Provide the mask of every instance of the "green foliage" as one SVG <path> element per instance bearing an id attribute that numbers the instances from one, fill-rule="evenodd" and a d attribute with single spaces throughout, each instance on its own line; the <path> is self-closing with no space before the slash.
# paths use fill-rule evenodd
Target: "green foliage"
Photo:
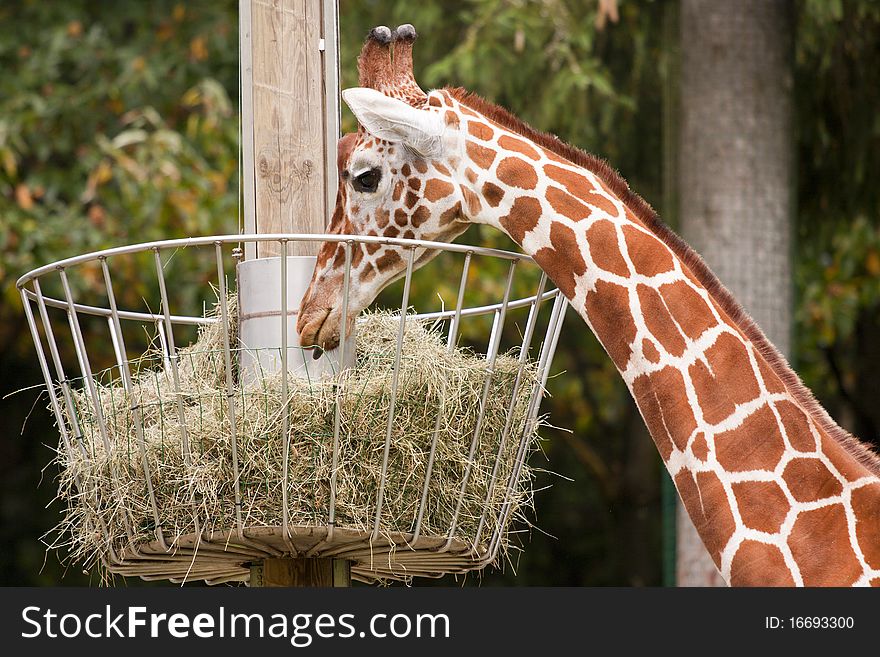
<path id="1" fill-rule="evenodd" d="M 237 87 L 237 3 L 148 3 L 36 2 L 5 2 L 0 10 L 0 149 L 0 284 L 4 300 L 0 315 L 5 324 L 12 312 L 20 322 L 20 303 L 13 285 L 15 278 L 31 268 L 67 256 L 138 241 L 235 230 L 237 210 L 237 123 L 230 97 Z M 137 302 L 144 291 L 136 285 L 124 289 L 121 302 Z M 6 342 L 23 336 L 0 331 L 0 350 L 13 347 Z M 14 346 L 29 354 L 32 347 L 19 340 Z"/>
<path id="2" fill-rule="evenodd" d="M 880 77 L 875 63 L 880 42 L 880 3 L 802 0 L 799 4 L 796 46 L 795 89 L 798 111 L 798 187 L 796 283 L 796 361 L 802 377 L 835 416 L 852 419 L 850 428 L 867 440 L 880 439 L 880 419 L 873 403 L 858 398 L 873 387 L 868 372 L 878 365 L 864 366 L 875 348 L 880 307 L 880 187 L 875 183 L 880 165 L 880 123 L 877 112 L 880 101 Z"/>

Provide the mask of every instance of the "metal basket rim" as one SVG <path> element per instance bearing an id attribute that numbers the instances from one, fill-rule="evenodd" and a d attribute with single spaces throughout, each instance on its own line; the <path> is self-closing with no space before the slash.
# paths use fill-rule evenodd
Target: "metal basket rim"
<path id="1" fill-rule="evenodd" d="M 526 254 L 488 247 L 424 240 L 361 235 L 335 234 L 273 233 L 269 234 L 234 234 L 179 238 L 146 242 L 108 248 L 62 259 L 36 268 L 22 275 L 16 282 L 16 288 L 21 289 L 29 282 L 50 272 L 95 260 L 105 259 L 115 256 L 150 250 L 242 242 L 344 242 L 392 245 L 408 248 L 422 248 L 448 251 L 493 257 L 502 259 L 534 262 L 533 258 Z"/>
<path id="2" fill-rule="evenodd" d="M 18 279 L 15 286 L 30 300 L 37 300 L 35 292 L 26 288 L 27 284 L 49 273 L 101 259 L 159 249 L 182 248 L 241 242 L 294 241 L 322 241 L 360 243 L 375 243 L 401 246 L 405 248 L 424 248 L 499 258 L 508 261 L 527 262 L 537 265 L 532 257 L 525 254 L 487 247 L 422 240 L 339 234 L 312 234 L 278 233 L 261 235 L 234 234 L 160 240 L 109 248 L 63 259 L 35 268 Z M 162 314 L 119 309 L 117 313 L 120 319 L 139 321 L 154 321 L 164 319 Z M 171 315 L 170 319 L 176 324 L 206 325 L 218 322 L 219 318 L 183 315 Z M 462 308 L 461 316 L 474 316 L 493 313 L 503 305 L 498 303 Z M 111 309 L 87 304 L 74 303 L 75 310 L 88 315 L 109 317 L 112 313 Z M 436 311 L 411 314 L 416 318 L 424 320 L 441 320 L 453 318 L 455 310 Z M 508 309 L 515 309 L 528 306 L 536 300 L 536 295 L 509 300 Z M 68 309 L 67 301 L 43 295 L 44 304 L 59 309 Z M 540 296 L 542 302 L 555 297 L 559 292 L 557 287 L 543 292 Z"/>

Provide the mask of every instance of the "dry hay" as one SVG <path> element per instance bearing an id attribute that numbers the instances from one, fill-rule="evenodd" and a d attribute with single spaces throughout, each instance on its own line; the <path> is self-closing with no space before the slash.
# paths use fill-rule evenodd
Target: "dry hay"
<path id="1" fill-rule="evenodd" d="M 135 413 L 140 413 L 146 457 L 161 527 L 168 542 L 196 531 L 196 521 L 204 534 L 236 528 L 234 476 L 221 322 L 200 327 L 198 341 L 179 351 L 180 400 L 191 454 L 185 459 L 174 383 L 168 361 L 155 351 L 136 361 L 131 394 L 126 393 L 116 369 L 113 381 L 106 372 L 97 390 L 111 448 L 108 454 L 88 391 L 80 387 L 72 395 L 83 440 L 81 449 L 57 451 L 61 474 L 59 495 L 67 509 L 55 533 L 54 547 L 65 545 L 73 561 L 101 569 L 111 545 L 118 554 L 155 539 L 155 521 L 141 456 Z M 365 314 L 358 322 L 357 365 L 340 376 L 315 382 L 289 377 L 289 525 L 327 526 L 336 398 L 341 405 L 341 427 L 337 475 L 336 526 L 368 532 L 373 529 L 387 426 L 394 355 L 400 319 L 395 313 Z M 411 316 L 406 320 L 380 530 L 383 535 L 411 531 L 418 512 L 431 444 L 439 412 L 439 436 L 422 526 L 422 535 L 447 536 L 458 501 L 488 368 L 485 358 L 463 349 L 448 350 L 442 332 Z M 516 354 L 501 354 L 497 358 L 483 423 L 454 536 L 470 544 L 485 511 L 486 523 L 480 538 L 484 545 L 501 523 L 504 499 L 525 426 L 527 409 L 537 373 L 533 362 L 525 365 L 493 492 L 485 504 L 519 366 Z M 245 387 L 234 383 L 235 429 L 244 527 L 282 526 L 283 455 L 281 374 L 273 374 Z M 526 463 L 512 490 L 510 519 L 522 519 L 532 503 L 532 472 Z M 527 436 L 529 452 L 535 446 L 536 422 Z M 508 527 L 502 527 L 502 555 L 507 546 Z"/>

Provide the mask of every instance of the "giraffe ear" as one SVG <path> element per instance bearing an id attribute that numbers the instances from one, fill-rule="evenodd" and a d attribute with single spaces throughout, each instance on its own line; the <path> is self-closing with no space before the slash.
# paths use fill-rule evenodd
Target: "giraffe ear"
<path id="1" fill-rule="evenodd" d="M 372 89 L 359 87 L 347 89 L 342 92 L 342 97 L 357 119 L 367 132 L 383 140 L 403 143 L 424 158 L 436 158 L 442 153 L 442 138 L 445 128 L 445 124 L 441 116 L 435 112 L 415 108 L 404 102 Z"/>

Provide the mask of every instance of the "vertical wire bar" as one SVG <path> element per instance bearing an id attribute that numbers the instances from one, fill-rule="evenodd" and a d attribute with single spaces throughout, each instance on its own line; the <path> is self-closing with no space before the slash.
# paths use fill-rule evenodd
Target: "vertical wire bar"
<path id="1" fill-rule="evenodd" d="M 156 318 L 154 322 L 157 336 L 158 336 L 163 359 L 163 369 L 166 381 L 168 381 L 169 376 L 168 374 L 173 366 L 170 357 L 170 352 L 164 329 L 163 318 Z"/>
<path id="2" fill-rule="evenodd" d="M 337 381 L 335 393 L 336 393 L 334 414 L 333 443 L 331 470 L 327 542 L 332 541 L 335 528 L 335 511 L 337 488 L 337 473 L 339 458 L 339 451 L 341 424 L 341 382 Z M 345 243 L 345 265 L 343 281 L 343 288 L 342 311 L 340 322 L 339 365 L 340 375 L 344 368 L 346 356 L 346 335 L 350 290 L 350 273 L 352 258 L 352 249 L 353 241 L 349 240 Z"/>
<path id="3" fill-rule="evenodd" d="M 121 371 L 123 378 L 123 385 L 131 400 L 130 410 L 132 415 L 141 458 L 141 462 L 156 529 L 157 538 L 163 549 L 168 549 L 160 522 L 158 507 L 153 487 L 151 474 L 146 453 L 146 443 L 143 431 L 143 418 L 140 405 L 134 398 L 134 392 L 133 379 L 128 361 L 124 358 L 125 346 L 112 279 L 105 258 L 101 258 L 102 271 L 111 311 L 111 318 L 123 356 Z"/>
<path id="4" fill-rule="evenodd" d="M 123 362 L 125 360 L 116 331 L 112 317 L 107 317 L 108 328 L 111 338 L 112 345 L 118 368 L 121 378 L 124 365 Z"/>
<path id="5" fill-rule="evenodd" d="M 395 353 L 394 367 L 392 374 L 391 395 L 383 457 L 379 489 L 377 497 L 377 508 L 371 540 L 374 541 L 378 538 L 386 479 L 396 403 L 400 364 L 409 298 L 415 250 L 409 247 L 409 252 L 405 276 L 403 296 L 401 305 L 400 322 Z"/>
<path id="6" fill-rule="evenodd" d="M 186 465 L 190 465 L 190 449 L 186 425 L 178 367 L 178 358 L 174 339 L 167 291 L 159 247 L 154 247 L 154 257 L 159 285 L 164 317 L 165 330 L 168 347 L 179 421 L 184 461 Z"/>
<path id="7" fill-rule="evenodd" d="M 20 291 L 27 321 L 35 346 L 41 371 L 46 385 L 51 407 L 65 447 L 72 457 L 74 453 L 66 423 L 57 398 L 42 343 L 30 304 L 30 302 L 23 287 Z"/>
<path id="8" fill-rule="evenodd" d="M 546 382 L 565 314 L 567 300 L 558 289 L 551 313 L 551 316 L 538 364 L 538 378 L 533 390 L 519 447 L 513 469 L 510 475 L 504 501 L 501 508 L 500 519 L 489 548 L 489 555 L 486 561 L 493 561 L 497 555 L 500 545 L 502 529 L 507 523 L 512 507 L 510 498 L 519 478 L 521 470 L 527 455 L 527 450 Z"/>
<path id="9" fill-rule="evenodd" d="M 450 329 L 447 345 L 450 351 L 456 344 L 463 306 L 463 300 L 471 261 L 473 255 L 473 251 L 467 251 L 465 258 L 454 315 Z"/>
<path id="10" fill-rule="evenodd" d="M 282 390 L 282 446 L 283 450 L 282 511 L 283 537 L 289 548 L 293 551 L 289 521 L 289 501 L 288 497 L 289 475 L 289 450 L 290 446 L 289 407 L 288 336 L 287 332 L 288 292 L 288 240 L 283 238 L 278 241 L 280 245 L 281 303 L 280 325 L 281 331 Z"/>
<path id="11" fill-rule="evenodd" d="M 505 422 L 500 439 L 496 458 L 483 507 L 483 512 L 476 532 L 472 548 L 475 552 L 479 545 L 479 540 L 486 522 L 490 504 L 503 455 L 503 451 L 512 425 L 523 374 L 539 312 L 543 293 L 547 278 L 546 274 L 542 273 L 534 300 L 530 306 L 529 314 L 520 350 L 518 367 Z"/>
<path id="12" fill-rule="evenodd" d="M 64 291 L 66 301 L 68 305 L 68 316 L 74 339 L 74 345 L 82 370 L 85 383 L 95 411 L 95 416 L 108 458 L 110 457 L 111 448 L 103 413 L 97 394 L 96 386 L 87 353 L 71 291 L 66 273 L 63 268 L 59 268 L 59 273 Z"/>
<path id="13" fill-rule="evenodd" d="M 467 465 L 446 542 L 438 551 L 445 552 L 451 547 L 458 520 L 472 469 L 475 451 L 481 435 L 488 396 L 494 376 L 494 371 L 497 354 L 501 341 L 501 332 L 503 328 L 510 296 L 517 260 L 511 260 L 501 307 L 497 314 L 489 344 L 489 351 L 487 355 L 488 369 L 481 396 L 477 420 L 469 450 Z"/>
<path id="14" fill-rule="evenodd" d="M 33 338 L 52 407 L 65 447 L 72 458 L 75 454 L 75 448 L 71 442 L 51 377 L 34 317 L 25 291 L 21 288 L 22 299 L 28 324 Z M 61 372 L 63 378 L 63 371 L 60 367 L 60 361 L 57 357 L 57 346 L 54 342 L 54 334 L 50 325 L 46 323 L 45 305 L 39 287 L 38 281 L 34 279 L 34 290 L 38 298 L 38 307 L 41 311 L 41 319 L 44 323 L 44 328 L 57 371 Z M 75 486 L 81 494 L 85 489 L 81 477 L 78 473 L 74 478 Z M 108 539 L 107 546 L 112 561 L 118 562 L 118 557 Z M 109 530 L 101 517 L 98 518 L 105 539 L 109 537 Z M 80 436 L 78 440 L 81 453 L 87 456 Z M 71 421 L 72 427 L 76 425 L 75 415 L 71 415 Z"/>
<path id="15" fill-rule="evenodd" d="M 34 289 L 37 300 L 38 308 L 47 338 L 47 342 L 65 403 L 69 416 L 74 439 L 82 454 L 86 455 L 84 440 L 68 380 L 64 371 L 51 323 L 49 319 L 44 299 L 38 279 L 33 279 Z"/>
<path id="16" fill-rule="evenodd" d="M 67 275 L 64 268 L 58 269 L 68 309 L 68 317 L 73 335 L 75 348 L 80 364 L 83 369 L 83 377 L 94 407 L 97 421 L 104 445 L 106 457 L 109 461 L 113 451 L 110 442 L 106 422 L 100 402 L 87 351 Z M 123 521 L 128 538 L 132 539 L 134 535 L 127 516 L 123 511 Z M 114 483 L 119 480 L 118 465 L 112 461 L 111 475 Z M 109 542 L 109 534 L 107 534 L 109 551 L 113 553 L 112 546 Z M 96 501 L 100 504 L 99 492 L 95 491 Z"/>
<path id="17" fill-rule="evenodd" d="M 237 420 L 234 399 L 234 389 L 232 363 L 229 338 L 230 332 L 230 327 L 226 281 L 223 266 L 221 241 L 215 241 L 215 255 L 217 267 L 218 284 L 221 308 L 221 319 L 223 327 L 223 341 L 227 396 L 227 411 L 230 424 L 230 430 L 234 483 L 236 527 L 238 538 L 243 540 L 243 527 L 241 511 L 242 506 L 240 484 L 240 475 L 237 444 Z"/>
<path id="18" fill-rule="evenodd" d="M 418 540 L 426 506 L 430 480 L 432 475 L 441 422 L 447 398 L 447 380 L 444 376 L 441 391 L 441 398 L 434 429 L 419 506 L 411 540 L 412 544 Z M 473 252 L 468 251 L 465 256 L 459 288 L 457 296 L 454 315 L 450 327 L 447 342 L 447 353 L 451 353 L 455 348 L 460 321 L 464 297 L 471 260 Z"/>

